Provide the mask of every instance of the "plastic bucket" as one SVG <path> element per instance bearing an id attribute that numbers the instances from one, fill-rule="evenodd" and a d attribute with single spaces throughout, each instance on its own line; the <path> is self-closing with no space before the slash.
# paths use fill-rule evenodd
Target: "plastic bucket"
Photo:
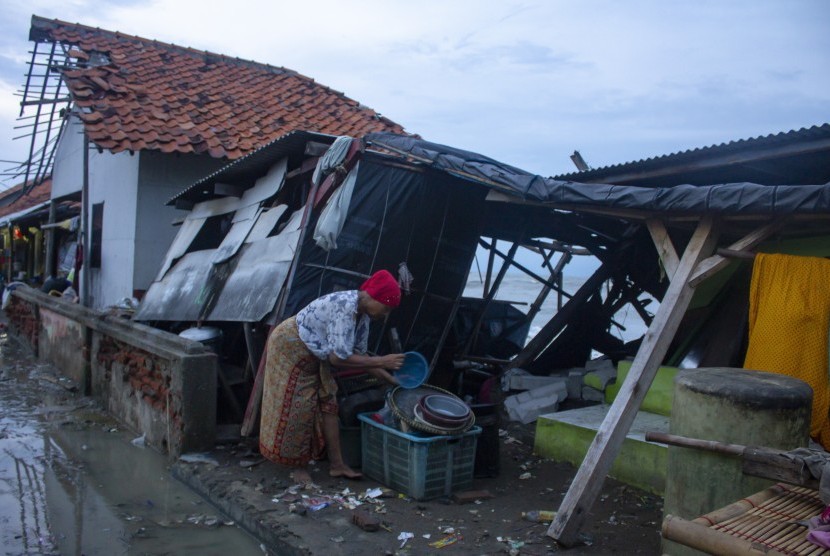
<path id="1" fill-rule="evenodd" d="M 426 360 L 419 352 L 406 352 L 404 362 L 402 366 L 394 372 L 394 376 L 399 382 L 401 386 L 406 389 L 412 389 L 421 386 L 427 378 L 428 370 L 428 365 Z"/>

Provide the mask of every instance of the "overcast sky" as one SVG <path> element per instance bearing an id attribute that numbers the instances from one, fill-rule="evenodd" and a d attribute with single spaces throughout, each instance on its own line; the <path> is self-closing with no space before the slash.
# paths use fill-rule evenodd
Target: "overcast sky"
<path id="1" fill-rule="evenodd" d="M 515 1 L 498 0 L 344 1 L 282 2 L 278 0 L 158 0 L 94 2 L 87 0 L 0 0 L 0 160 L 20 160 L 28 150 L 25 140 L 13 140 L 20 99 L 14 95 L 23 84 L 32 43 L 28 41 L 31 14 L 35 14 L 290 68 L 348 95 L 428 139 L 474 151 L 546 176 L 575 170 L 568 156 L 577 148 L 591 166 L 596 167 L 830 122 L 830 2 L 819 0 L 686 1 Z"/>

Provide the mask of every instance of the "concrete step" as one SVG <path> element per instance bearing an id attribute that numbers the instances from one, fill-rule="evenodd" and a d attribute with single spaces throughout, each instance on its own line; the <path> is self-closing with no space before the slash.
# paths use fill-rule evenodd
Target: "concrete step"
<path id="1" fill-rule="evenodd" d="M 666 477 L 667 445 L 645 441 L 645 433 L 649 431 L 669 433 L 669 417 L 640 410 L 637 415 L 609 474 L 613 478 L 655 494 L 662 495 L 665 489 Z M 559 461 L 567 461 L 578 467 L 581 463 L 599 427 L 610 409 L 610 405 L 603 404 L 540 415 L 537 420 L 534 448 L 535 454 Z"/>

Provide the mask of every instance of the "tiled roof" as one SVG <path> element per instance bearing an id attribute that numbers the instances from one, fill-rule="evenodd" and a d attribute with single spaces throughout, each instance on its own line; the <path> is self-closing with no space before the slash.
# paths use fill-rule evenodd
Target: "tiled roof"
<path id="1" fill-rule="evenodd" d="M 19 184 L 4 191 L 0 192 L 0 217 L 19 212 L 42 203 L 50 200 L 52 182 L 51 177 L 39 184 L 34 186 L 24 195 L 20 196 L 20 192 L 24 184 Z M 14 201 L 4 206 L 3 200 L 15 196 L 19 196 Z"/>
<path id="2" fill-rule="evenodd" d="M 113 152 L 151 150 L 169 153 L 206 153 L 215 158 L 236 159 L 293 130 L 303 130 L 358 137 L 374 131 L 405 132 L 401 126 L 340 93 L 294 71 L 86 26 L 33 16 L 30 40 L 58 42 L 69 46 L 70 60 L 77 66 L 64 71 L 64 78 L 77 106 L 84 112 L 81 116 L 90 139 L 99 147 Z"/>

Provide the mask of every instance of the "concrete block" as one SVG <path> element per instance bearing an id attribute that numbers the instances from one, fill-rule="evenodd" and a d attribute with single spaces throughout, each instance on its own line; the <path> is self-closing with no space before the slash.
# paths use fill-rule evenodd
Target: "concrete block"
<path id="1" fill-rule="evenodd" d="M 598 359 L 590 360 L 585 363 L 584 367 L 588 372 L 595 371 L 600 371 L 610 369 L 616 369 L 613 363 L 610 359 L 604 358 L 600 358 Z"/>
<path id="2" fill-rule="evenodd" d="M 557 411 L 559 403 L 558 398 L 538 398 L 522 403 L 517 403 L 508 407 L 507 400 L 505 400 L 505 405 L 508 415 L 512 420 L 527 424 L 536 420 L 540 415 Z"/>
<path id="3" fill-rule="evenodd" d="M 617 376 L 617 369 L 608 361 L 608 365 L 599 367 L 594 370 L 589 371 L 584 377 L 584 384 L 592 387 L 603 392 L 605 391 L 607 385 L 614 382 Z"/>
<path id="4" fill-rule="evenodd" d="M 581 398 L 586 401 L 603 402 L 604 400 L 604 393 L 601 391 L 589 386 L 582 386 Z"/>
<path id="5" fill-rule="evenodd" d="M 575 368 L 569 370 L 566 380 L 567 380 L 567 387 L 568 397 L 574 399 L 580 399 L 582 394 L 581 393 L 584 382 L 584 376 L 588 371 L 584 368 Z"/>
<path id="6" fill-rule="evenodd" d="M 506 398 L 504 402 L 505 408 L 511 420 L 519 421 L 525 424 L 535 421 L 540 414 L 557 411 L 559 403 L 567 398 L 567 380 L 561 377 L 557 382 L 533 390 L 529 390 Z"/>
<path id="7" fill-rule="evenodd" d="M 527 374 L 515 374 L 510 377 L 509 384 L 509 390 L 531 390 L 552 384 L 563 379 L 561 376 L 538 376 Z"/>

